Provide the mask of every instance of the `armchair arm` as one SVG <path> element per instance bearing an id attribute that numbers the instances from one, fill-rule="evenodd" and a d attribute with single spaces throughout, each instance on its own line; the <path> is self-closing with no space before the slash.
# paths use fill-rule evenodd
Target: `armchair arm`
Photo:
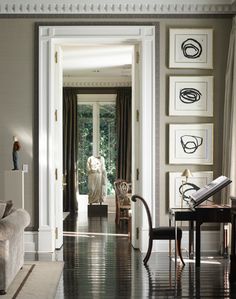
<path id="1" fill-rule="evenodd" d="M 16 233 L 22 231 L 29 225 L 30 221 L 30 216 L 26 210 L 22 209 L 18 209 L 13 212 L 4 218 L 0 220 L 0 241 L 4 241 L 9 239 Z"/>

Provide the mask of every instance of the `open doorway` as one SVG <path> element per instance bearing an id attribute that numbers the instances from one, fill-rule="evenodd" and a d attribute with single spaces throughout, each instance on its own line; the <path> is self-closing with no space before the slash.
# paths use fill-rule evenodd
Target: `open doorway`
<path id="1" fill-rule="evenodd" d="M 88 160 L 92 158 L 101 157 L 104 159 L 105 173 L 103 180 L 103 195 L 102 202 L 108 206 L 108 212 L 114 213 L 116 209 L 114 183 L 117 178 L 127 179 L 131 186 L 131 147 L 132 141 L 131 130 L 132 122 L 131 118 L 132 114 L 132 94 L 131 90 L 132 80 L 132 68 L 134 47 L 132 45 L 102 44 L 91 45 L 79 43 L 80 44 L 67 45 L 66 43 L 61 46 L 61 52 L 63 72 L 63 112 L 64 122 L 63 129 L 64 135 L 63 146 L 65 154 L 63 157 L 65 186 L 63 204 L 63 210 L 73 212 L 77 210 L 86 212 L 87 204 L 92 201 L 88 199 L 89 189 Z M 120 122 L 125 122 L 125 128 L 120 127 Z M 75 160 L 71 159 L 71 155 L 75 157 Z"/>
<path id="2" fill-rule="evenodd" d="M 58 238 L 61 234 L 62 210 L 60 198 L 62 191 L 62 161 L 59 153 L 55 154 L 60 148 L 60 139 L 58 139 L 57 128 L 61 127 L 61 108 L 58 99 L 62 98 L 58 91 L 58 85 L 60 85 L 60 77 L 55 69 L 60 69 L 60 48 L 65 44 L 86 43 L 91 45 L 108 44 L 131 45 L 135 48 L 133 57 L 136 67 L 141 69 L 140 78 L 135 77 L 139 73 L 132 69 L 133 79 L 137 84 L 132 96 L 136 99 L 140 98 L 140 102 L 136 101 L 132 108 L 132 118 L 134 123 L 132 135 L 132 143 L 136 145 L 132 152 L 132 185 L 135 191 L 149 200 L 149 204 L 152 208 L 153 219 L 155 219 L 155 130 L 155 83 L 155 26 L 47 26 L 39 25 L 39 154 L 39 219 L 38 242 L 38 251 L 54 251 Z M 147 243 L 144 237 L 147 224 L 143 216 L 136 205 L 133 210 L 132 225 L 136 231 L 140 230 L 140 234 L 132 236 L 132 244 L 137 248 L 141 248 Z"/>

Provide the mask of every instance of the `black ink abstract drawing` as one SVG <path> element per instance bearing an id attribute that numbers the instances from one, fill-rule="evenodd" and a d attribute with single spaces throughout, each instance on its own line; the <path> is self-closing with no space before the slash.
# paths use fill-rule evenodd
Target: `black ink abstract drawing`
<path id="1" fill-rule="evenodd" d="M 186 104 L 191 104 L 199 101 L 200 100 L 202 95 L 199 90 L 198 90 L 194 88 L 182 88 L 179 93 L 179 97 L 180 101 Z"/>
<path id="2" fill-rule="evenodd" d="M 181 48 L 183 52 L 183 54 L 186 58 L 195 59 L 200 57 L 202 53 L 202 46 L 197 40 L 190 38 L 186 40 L 181 44 Z"/>
<path id="3" fill-rule="evenodd" d="M 184 135 L 180 137 L 180 141 L 183 149 L 186 154 L 192 154 L 196 152 L 199 147 L 203 144 L 203 138 L 198 136 L 188 135 Z"/>
<path id="4" fill-rule="evenodd" d="M 184 201 L 188 202 L 190 199 L 190 195 L 194 192 L 199 190 L 201 188 L 196 185 L 192 183 L 186 182 L 181 185 L 180 185 L 179 189 L 179 193 L 183 199 Z"/>

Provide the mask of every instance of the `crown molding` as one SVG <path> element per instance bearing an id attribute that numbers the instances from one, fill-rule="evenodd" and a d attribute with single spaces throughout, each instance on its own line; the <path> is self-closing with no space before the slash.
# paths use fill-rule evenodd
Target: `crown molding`
<path id="1" fill-rule="evenodd" d="M 51 1 L 47 0 L 0 0 L 0 14 L 3 15 L 48 15 L 53 15 L 96 14 L 161 14 L 165 15 L 172 14 L 232 14 L 236 13 L 236 6 L 235 1 L 229 0 L 194 0 L 171 0 L 167 1 L 163 0 L 145 0 L 147 1 L 135 0 L 131 1 L 127 0 L 119 0 L 115 1 L 109 0 L 72 0 L 68 1 L 64 0 Z"/>
<path id="2" fill-rule="evenodd" d="M 126 78 L 114 77 L 107 79 L 109 78 L 87 78 L 69 77 L 64 77 L 63 80 L 63 86 L 66 87 L 131 87 L 132 83 L 130 78 Z"/>

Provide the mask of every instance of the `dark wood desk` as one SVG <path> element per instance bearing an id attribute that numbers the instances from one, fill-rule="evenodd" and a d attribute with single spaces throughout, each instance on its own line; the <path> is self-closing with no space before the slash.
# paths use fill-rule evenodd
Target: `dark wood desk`
<path id="1" fill-rule="evenodd" d="M 177 232 L 177 221 L 189 221 L 189 250 L 190 258 L 193 258 L 193 254 L 194 248 L 193 242 L 194 224 L 195 224 L 196 235 L 195 236 L 195 245 L 196 243 L 195 251 L 196 267 L 200 267 L 201 247 L 201 224 L 206 223 L 227 223 L 231 222 L 231 207 L 224 205 L 215 205 L 203 206 L 203 205 L 198 207 L 194 210 L 188 209 L 176 209 L 174 208 L 170 209 L 169 213 L 170 225 L 172 220 L 174 221 L 176 230 Z"/>

